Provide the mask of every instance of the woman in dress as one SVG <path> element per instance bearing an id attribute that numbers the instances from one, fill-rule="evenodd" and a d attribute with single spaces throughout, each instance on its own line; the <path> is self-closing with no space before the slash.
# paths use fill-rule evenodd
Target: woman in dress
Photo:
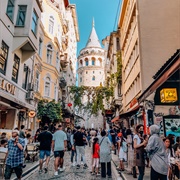
<path id="1" fill-rule="evenodd" d="M 100 151 L 100 155 L 101 171 L 101 177 L 106 178 L 106 168 L 107 170 L 107 174 L 110 179 L 111 177 L 111 142 L 110 142 L 108 137 L 106 135 L 106 131 L 102 130 L 101 133 L 101 137 L 99 139 Z"/>

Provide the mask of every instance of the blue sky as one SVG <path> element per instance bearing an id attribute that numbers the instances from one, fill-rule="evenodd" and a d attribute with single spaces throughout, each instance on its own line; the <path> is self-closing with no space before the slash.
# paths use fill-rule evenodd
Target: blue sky
<path id="1" fill-rule="evenodd" d="M 71 5 L 72 4 L 76 4 L 76 8 L 78 19 L 78 23 L 80 38 L 80 42 L 78 42 L 78 48 L 77 55 L 79 55 L 79 51 L 83 48 L 84 48 L 86 44 L 92 28 L 92 21 L 94 17 L 96 32 L 99 38 L 100 42 L 113 31 L 117 29 L 117 21 L 115 26 L 115 24 L 116 16 L 119 4 L 121 0 L 70 0 Z"/>

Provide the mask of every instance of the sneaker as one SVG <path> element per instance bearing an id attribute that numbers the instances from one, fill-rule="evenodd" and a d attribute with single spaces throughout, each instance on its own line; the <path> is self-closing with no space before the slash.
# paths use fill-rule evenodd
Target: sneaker
<path id="1" fill-rule="evenodd" d="M 97 172 L 96 176 L 100 176 L 102 174 L 98 173 Z"/>
<path id="2" fill-rule="evenodd" d="M 22 164 L 22 168 L 25 168 L 26 167 L 25 163 L 23 166 Z"/>
<path id="3" fill-rule="evenodd" d="M 60 167 L 60 172 L 63 172 L 65 169 L 65 167 L 61 168 Z"/>
<path id="4" fill-rule="evenodd" d="M 91 175 L 95 175 L 95 172 L 91 172 Z"/>
<path id="5" fill-rule="evenodd" d="M 82 166 L 84 164 L 82 160 L 81 163 Z"/>
<path id="6" fill-rule="evenodd" d="M 43 170 L 39 170 L 39 174 L 42 174 L 43 172 Z"/>
<path id="7" fill-rule="evenodd" d="M 58 171 L 55 171 L 54 175 L 57 176 L 58 176 Z"/>
<path id="8" fill-rule="evenodd" d="M 88 168 L 87 164 L 84 164 L 84 168 L 83 166 L 84 169 Z"/>
<path id="9" fill-rule="evenodd" d="M 46 168 L 44 168 L 45 173 L 47 173 L 48 169 Z"/>
<path id="10" fill-rule="evenodd" d="M 77 164 L 76 169 L 80 169 L 80 165 L 78 165 Z"/>
<path id="11" fill-rule="evenodd" d="M 76 166 L 76 162 L 75 163 L 74 161 L 73 166 Z"/>

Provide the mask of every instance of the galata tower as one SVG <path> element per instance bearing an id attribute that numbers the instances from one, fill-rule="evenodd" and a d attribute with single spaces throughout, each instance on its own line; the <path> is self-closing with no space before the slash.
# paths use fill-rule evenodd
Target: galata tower
<path id="1" fill-rule="evenodd" d="M 92 28 L 92 29 L 85 48 L 82 49 L 78 57 L 78 72 L 77 70 L 78 76 L 78 86 L 88 86 L 93 87 L 100 86 L 101 83 L 103 86 L 104 78 L 104 49 L 102 48 L 95 29 L 94 21 L 93 19 Z M 94 116 L 94 115 L 88 116 L 90 115 L 84 114 L 83 113 L 83 118 L 86 120 L 80 123 L 83 125 L 87 128 L 98 128 L 103 127 L 103 117 L 99 111 L 99 115 Z M 86 97 L 85 96 L 82 101 L 83 101 L 84 105 L 87 101 Z"/>

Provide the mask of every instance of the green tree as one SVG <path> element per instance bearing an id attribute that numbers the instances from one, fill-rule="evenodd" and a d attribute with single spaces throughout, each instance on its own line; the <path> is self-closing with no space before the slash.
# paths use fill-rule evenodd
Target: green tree
<path id="1" fill-rule="evenodd" d="M 60 122 L 62 119 L 61 112 L 61 108 L 60 104 L 55 102 L 55 100 L 53 100 L 49 102 L 46 100 L 40 100 L 38 104 L 37 111 L 37 116 L 40 120 L 41 119 L 42 124 L 46 123 L 45 122 L 49 123 L 50 122 L 57 123 L 55 122 Z"/>

